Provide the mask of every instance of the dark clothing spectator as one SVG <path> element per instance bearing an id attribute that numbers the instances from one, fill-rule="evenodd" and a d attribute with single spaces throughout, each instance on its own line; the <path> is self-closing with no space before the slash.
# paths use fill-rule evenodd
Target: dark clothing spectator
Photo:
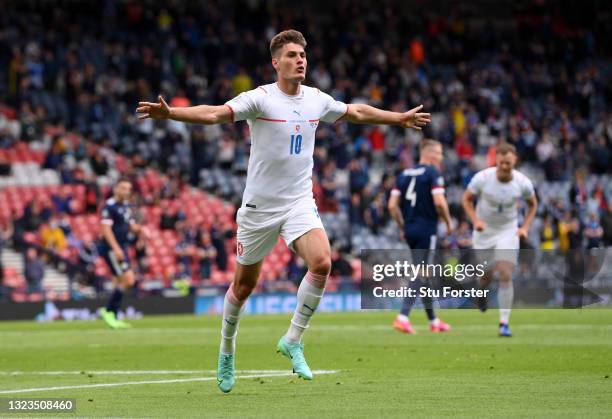
<path id="1" fill-rule="evenodd" d="M 87 182 L 85 186 L 86 187 L 85 192 L 85 211 L 88 213 L 97 213 L 101 195 L 100 190 L 96 182 Z"/>
<path id="2" fill-rule="evenodd" d="M 28 293 L 38 293 L 42 292 L 42 283 L 45 272 L 45 263 L 38 255 L 37 251 L 33 248 L 29 248 L 26 253 L 26 257 L 24 269 L 24 274 L 28 287 Z"/>
<path id="3" fill-rule="evenodd" d="M 66 194 L 56 194 L 51 197 L 56 213 L 63 214 L 71 214 L 72 212 L 71 205 L 72 201 L 72 197 Z"/>
<path id="4" fill-rule="evenodd" d="M 331 275 L 338 277 L 351 277 L 353 272 L 352 266 L 350 264 L 339 252 L 335 251 L 332 255 Z"/>
<path id="5" fill-rule="evenodd" d="M 209 244 L 199 246 L 197 250 L 197 254 L 199 259 L 200 277 L 202 280 L 210 279 L 215 259 L 216 259 L 217 252 L 214 246 L 209 241 Z"/>
<path id="6" fill-rule="evenodd" d="M 177 222 L 177 218 L 176 214 L 171 214 L 168 212 L 162 212 L 160 219 L 160 229 L 163 230 L 174 230 Z"/>
<path id="7" fill-rule="evenodd" d="M 90 160 L 91 167 L 96 176 L 104 176 L 108 175 L 109 165 L 103 154 L 97 153 L 92 156 Z"/>
<path id="8" fill-rule="evenodd" d="M 587 249 L 597 248 L 601 247 L 603 242 L 602 238 L 604 233 L 602 227 L 596 219 L 591 219 L 587 225 L 584 230 L 584 234 L 587 239 Z"/>

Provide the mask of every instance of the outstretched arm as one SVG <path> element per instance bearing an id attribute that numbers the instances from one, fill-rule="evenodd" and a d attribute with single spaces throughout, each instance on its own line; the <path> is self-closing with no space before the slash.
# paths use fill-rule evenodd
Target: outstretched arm
<path id="1" fill-rule="evenodd" d="M 395 112 L 378 109 L 366 104 L 349 104 L 347 112 L 340 120 L 361 124 L 372 124 L 395 125 L 401 126 L 405 128 L 411 128 L 419 130 L 424 126 L 431 122 L 431 114 L 418 112 L 423 108 L 423 104 L 406 112 Z"/>
<path id="2" fill-rule="evenodd" d="M 201 105 L 189 107 L 169 107 L 161 95 L 158 97 L 159 103 L 143 102 L 139 102 L 136 112 L 139 114 L 138 119 L 143 120 L 147 118 L 158 119 L 170 119 L 183 122 L 194 123 L 208 125 L 232 122 L 232 111 L 230 107 L 226 105 L 218 106 Z"/>

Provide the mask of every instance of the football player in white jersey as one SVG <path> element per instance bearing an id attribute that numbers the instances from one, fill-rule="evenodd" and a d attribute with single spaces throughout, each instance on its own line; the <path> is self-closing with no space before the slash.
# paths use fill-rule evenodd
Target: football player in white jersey
<path id="1" fill-rule="evenodd" d="M 499 278 L 498 301 L 500 317 L 499 328 L 499 335 L 506 337 L 512 336 L 509 326 L 509 321 L 514 291 L 512 281 L 512 273 L 517 261 L 521 238 L 527 239 L 529 227 L 536 214 L 537 202 L 532 183 L 525 175 L 514 169 L 517 159 L 516 148 L 510 144 L 505 143 L 498 146 L 496 152 L 496 167 L 487 168 L 474 175 L 463 196 L 462 202 L 464 210 L 474 226 L 473 239 L 473 248 L 494 250 L 495 267 L 487 272 L 483 278 L 483 285 L 487 286 L 494 274 Z M 529 207 L 522 226 L 518 227 L 518 211 L 517 204 L 519 199 L 524 199 Z M 486 311 L 486 298 L 481 298 L 478 305 L 482 311 Z M 476 209 L 473 201 L 478 198 Z"/>
<path id="2" fill-rule="evenodd" d="M 345 104 L 316 89 L 303 85 L 307 68 L 306 41 L 299 31 L 287 30 L 277 34 L 270 42 L 271 62 L 277 74 L 277 81 L 243 93 L 221 106 L 204 105 L 180 108 L 169 107 L 160 95 L 157 103 L 141 102 L 136 110 L 140 118 L 168 119 L 201 124 L 216 124 L 246 120 L 251 131 L 251 151 L 243 200 L 237 215 L 237 265 L 235 277 L 225 296 L 218 367 L 218 386 L 224 392 L 230 392 L 235 383 L 234 368 L 235 340 L 244 303 L 256 285 L 264 257 L 275 245 L 280 235 L 292 250 L 298 253 L 306 262 L 308 271 L 298 289 L 297 298 L 298 302 L 287 332 L 278 342 L 277 351 L 291 360 L 294 371 L 302 378 L 311 380 L 313 375 L 304 357 L 302 336 L 323 295 L 331 264 L 329 242 L 316 208 L 312 193 L 312 176 L 315 130 L 320 122 L 332 123 L 341 120 L 355 123 L 395 125 L 419 130 L 430 121 L 430 114 L 420 112 L 422 105 L 403 113 L 380 110 L 365 104 Z"/>

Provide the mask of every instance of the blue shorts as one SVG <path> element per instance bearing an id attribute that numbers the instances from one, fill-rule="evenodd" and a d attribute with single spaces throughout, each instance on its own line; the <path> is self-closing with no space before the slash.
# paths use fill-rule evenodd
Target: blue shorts
<path id="1" fill-rule="evenodd" d="M 433 263 L 433 259 L 437 238 L 435 233 L 431 234 L 413 234 L 409 235 L 405 234 L 405 238 L 406 242 L 410 248 L 414 264 L 424 263 L 429 264 Z"/>
<path id="2" fill-rule="evenodd" d="M 129 255 L 127 246 L 121 246 L 125 257 L 123 261 L 119 262 L 116 256 L 108 244 L 104 240 L 98 245 L 99 254 L 105 261 L 109 267 L 113 276 L 118 277 L 122 275 L 131 269 Z"/>

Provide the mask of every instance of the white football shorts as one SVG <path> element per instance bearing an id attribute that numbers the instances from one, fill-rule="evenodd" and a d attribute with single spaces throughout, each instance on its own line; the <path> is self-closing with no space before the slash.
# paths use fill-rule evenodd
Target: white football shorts
<path id="1" fill-rule="evenodd" d="M 239 209 L 237 213 L 237 262 L 243 265 L 252 265 L 262 260 L 274 247 L 278 241 L 278 237 L 281 236 L 289 248 L 294 252 L 293 241 L 309 231 L 317 228 L 324 229 L 314 199 L 309 199 L 297 203 L 294 207 L 287 211 L 275 213 L 265 212 L 260 212 L 255 209 L 244 206 Z"/>
<path id="2" fill-rule="evenodd" d="M 474 230 L 473 235 L 473 249 L 478 250 L 494 250 L 493 261 L 509 261 L 516 265 L 518 260 L 518 256 L 520 245 L 519 237 L 517 233 L 518 229 L 515 225 L 510 227 L 499 229 L 488 227 L 482 232 Z"/>

